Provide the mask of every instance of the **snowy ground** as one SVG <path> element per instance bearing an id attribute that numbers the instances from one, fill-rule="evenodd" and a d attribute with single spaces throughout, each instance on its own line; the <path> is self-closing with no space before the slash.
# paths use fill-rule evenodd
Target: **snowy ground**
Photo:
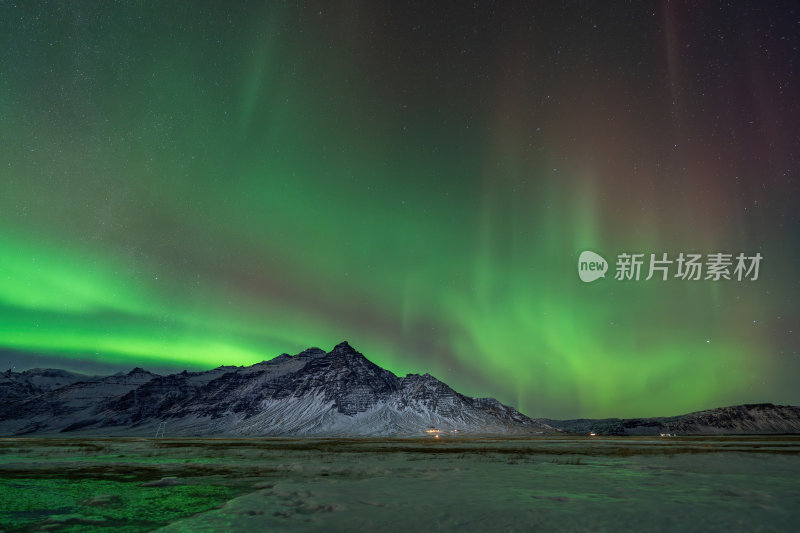
<path id="1" fill-rule="evenodd" d="M 800 437 L 766 437 L 594 438 L 484 439 L 428 438 L 418 439 L 0 439 L 0 531 L 83 531 L 89 530 L 190 532 L 201 531 L 408 531 L 431 530 L 515 531 L 797 531 L 800 524 Z"/>

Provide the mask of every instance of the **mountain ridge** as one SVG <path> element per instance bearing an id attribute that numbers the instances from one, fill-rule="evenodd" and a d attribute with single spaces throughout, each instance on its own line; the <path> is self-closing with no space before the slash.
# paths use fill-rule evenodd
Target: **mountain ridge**
<path id="1" fill-rule="evenodd" d="M 309 348 L 293 356 L 286 354 L 246 367 L 223 367 L 201 372 L 183 372 L 161 376 L 137 367 L 126 374 L 75 382 L 59 388 L 35 391 L 29 396 L 10 402 L 8 408 L 0 410 L 0 435 L 79 434 L 149 435 L 161 421 L 170 426 L 173 434 L 190 436 L 217 435 L 260 436 L 416 436 L 434 428 L 440 433 L 519 435 L 557 433 L 554 429 L 490 398 L 472 398 L 459 393 L 429 374 L 400 377 L 370 361 L 345 341 L 326 352 L 318 348 Z M 0 385 L 0 395 L 7 391 Z"/>
<path id="2" fill-rule="evenodd" d="M 0 435 L 92 435 L 151 436 L 162 422 L 168 425 L 173 436 L 419 436 L 434 428 L 434 435 L 541 435 L 564 434 L 635 436 L 658 435 L 800 433 L 800 407 L 765 404 L 747 404 L 710 409 L 669 417 L 554 420 L 546 418 L 531 418 L 493 398 L 475 398 L 463 395 L 428 373 L 399 376 L 377 365 L 344 341 L 328 352 L 312 346 L 293 356 L 285 353 L 274 358 L 244 367 L 222 366 L 206 371 L 159 375 L 137 367 L 128 372 L 101 377 L 88 376 L 57 369 L 33 369 L 15 373 L 9 370 L 0 374 Z"/>

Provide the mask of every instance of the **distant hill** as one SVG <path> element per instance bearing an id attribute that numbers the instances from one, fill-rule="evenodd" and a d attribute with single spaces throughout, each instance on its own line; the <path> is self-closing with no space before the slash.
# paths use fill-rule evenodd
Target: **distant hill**
<path id="1" fill-rule="evenodd" d="M 590 419 L 568 420 L 564 421 L 544 419 L 539 420 L 568 433 L 607 435 L 653 435 L 666 434 L 691 435 L 740 434 L 783 434 L 800 433 L 800 407 L 775 405 L 769 403 L 732 406 L 712 409 L 671 417 L 620 419 L 615 418 L 594 420 Z"/>

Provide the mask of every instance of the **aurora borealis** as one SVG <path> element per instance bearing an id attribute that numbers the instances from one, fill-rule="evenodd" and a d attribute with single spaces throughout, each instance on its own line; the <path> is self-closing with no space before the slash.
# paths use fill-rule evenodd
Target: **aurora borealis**
<path id="1" fill-rule="evenodd" d="M 48 362 L 77 370 L 103 365 L 203 369 L 225 364 L 246 365 L 316 345 L 327 350 L 345 338 L 372 361 L 399 374 L 428 371 L 464 394 L 495 397 L 533 417 L 659 416 L 746 402 L 800 403 L 798 185 L 800 115 L 798 6 L 791 2 L 694 5 L 680 2 L 607 3 L 359 2 L 168 2 L 92 3 L 66 2 L 0 2 L 0 349 L 0 364 L 19 369 Z M 611 277 L 584 285 L 575 271 L 582 250 L 595 250 L 608 259 L 619 253 L 759 253 L 764 257 L 757 281 L 616 281 Z"/>

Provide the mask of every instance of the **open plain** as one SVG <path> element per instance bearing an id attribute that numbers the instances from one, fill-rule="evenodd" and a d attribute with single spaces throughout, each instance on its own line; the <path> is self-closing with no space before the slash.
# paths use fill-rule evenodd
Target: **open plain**
<path id="1" fill-rule="evenodd" d="M 679 437 L 675 438 L 552 437 L 529 439 L 427 437 L 416 439 L 124 439 L 0 438 L 0 528 L 4 531 L 217 531 L 234 530 L 320 531 L 429 530 L 527 531 L 541 528 L 550 531 L 686 530 L 691 531 L 792 531 L 800 521 L 800 436 Z"/>

